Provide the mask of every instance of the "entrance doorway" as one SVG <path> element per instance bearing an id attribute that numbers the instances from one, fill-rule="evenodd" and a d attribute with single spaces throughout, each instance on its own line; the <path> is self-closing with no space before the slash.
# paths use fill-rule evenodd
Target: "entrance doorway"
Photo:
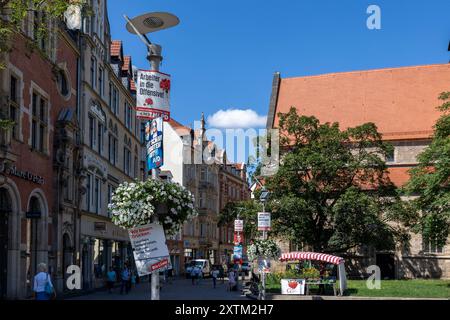
<path id="1" fill-rule="evenodd" d="M 379 266 L 381 274 L 381 279 L 385 280 L 388 279 L 395 279 L 395 258 L 393 253 L 377 253 L 376 256 L 376 265 Z"/>
<path id="2" fill-rule="evenodd" d="M 11 200 L 7 190 L 3 188 L 0 188 L 0 300 L 5 299 L 7 294 L 7 272 L 8 250 L 8 234 L 9 230 L 8 225 L 8 221 L 11 211 Z"/>
<path id="3" fill-rule="evenodd" d="M 45 261 L 38 261 L 38 252 L 39 250 L 38 241 L 41 231 L 39 227 L 41 213 L 42 215 L 40 200 L 34 196 L 30 198 L 29 207 L 29 213 L 37 214 L 36 217 L 31 218 L 27 219 L 28 221 L 27 225 L 28 229 L 27 246 L 27 253 L 26 266 L 27 274 L 26 278 L 27 284 L 27 295 L 31 296 L 32 291 L 33 287 L 33 280 L 34 276 L 37 272 L 37 267 L 38 263 Z"/>

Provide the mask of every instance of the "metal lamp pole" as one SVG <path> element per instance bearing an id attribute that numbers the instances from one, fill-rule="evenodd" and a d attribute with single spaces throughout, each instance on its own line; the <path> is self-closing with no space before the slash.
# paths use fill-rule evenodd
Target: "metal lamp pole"
<path id="1" fill-rule="evenodd" d="M 163 49 L 160 45 L 151 43 L 147 36 L 143 33 L 148 32 L 153 32 L 174 26 L 179 23 L 178 18 L 173 16 L 168 18 L 170 19 L 175 18 L 172 21 L 164 20 L 169 14 L 162 15 L 158 13 L 153 15 L 149 14 L 144 15 L 131 20 L 124 14 L 124 17 L 128 24 L 134 32 L 132 32 L 139 36 L 141 40 L 147 47 L 148 52 L 147 57 L 152 71 L 159 71 L 161 62 L 163 58 L 161 54 Z M 160 300 L 160 285 L 159 270 L 156 270 L 151 273 L 151 300 Z M 151 178 L 155 180 L 159 180 L 159 168 L 151 170 Z M 158 222 L 158 212 L 153 218 L 153 222 Z M 139 31 L 135 24 L 138 24 L 144 32 Z"/>

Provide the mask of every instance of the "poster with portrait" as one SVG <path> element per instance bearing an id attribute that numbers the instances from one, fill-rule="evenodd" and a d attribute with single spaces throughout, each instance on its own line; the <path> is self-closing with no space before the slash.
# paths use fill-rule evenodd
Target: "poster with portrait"
<path id="1" fill-rule="evenodd" d="M 163 120 L 161 117 L 152 120 L 146 123 L 145 132 L 147 168 L 149 171 L 161 167 L 163 164 Z"/>

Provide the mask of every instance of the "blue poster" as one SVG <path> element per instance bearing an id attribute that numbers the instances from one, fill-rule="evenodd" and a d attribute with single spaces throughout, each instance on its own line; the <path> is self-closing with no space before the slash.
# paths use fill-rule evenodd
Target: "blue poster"
<path id="1" fill-rule="evenodd" d="M 239 246 L 234 246 L 233 256 L 234 260 L 241 260 L 242 258 L 243 250 L 243 246 L 241 245 L 237 245 Z"/>
<path id="2" fill-rule="evenodd" d="M 146 148 L 147 168 L 149 171 L 160 167 L 163 165 L 163 118 L 159 117 L 147 122 L 146 125 L 145 130 Z"/>

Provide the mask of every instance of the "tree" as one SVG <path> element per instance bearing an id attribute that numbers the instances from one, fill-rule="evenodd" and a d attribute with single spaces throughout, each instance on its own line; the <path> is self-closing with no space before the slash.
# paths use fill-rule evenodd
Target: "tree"
<path id="1" fill-rule="evenodd" d="M 230 202 L 225 205 L 224 209 L 220 212 L 219 217 L 219 226 L 224 226 L 232 222 L 237 219 L 238 213 L 240 218 L 244 221 L 244 235 L 246 239 L 252 239 L 256 237 L 258 233 L 257 228 L 257 213 L 262 211 L 262 205 L 253 200 L 248 200 L 246 201 L 234 202 Z"/>
<path id="2" fill-rule="evenodd" d="M 395 226 L 392 222 L 401 222 L 407 218 L 407 212 L 402 207 L 397 190 L 389 178 L 385 159 L 393 150 L 391 145 L 382 141 L 382 137 L 373 123 L 367 123 L 341 131 L 338 123 L 327 123 L 321 124 L 317 118 L 298 115 L 296 109 L 292 107 L 287 114 L 279 113 L 280 150 L 288 150 L 282 158 L 278 172 L 274 176 L 267 179 L 267 186 L 271 193 L 271 200 L 269 206 L 272 212 L 273 232 L 286 237 L 297 244 L 310 246 L 314 250 L 320 252 L 341 252 L 363 245 L 372 245 L 379 249 L 393 249 L 397 237 L 405 237 L 405 227 Z"/>
<path id="3" fill-rule="evenodd" d="M 418 156 L 418 165 L 414 168 L 410 170 L 411 178 L 406 187 L 407 194 L 419 196 L 413 202 L 415 209 L 422 213 L 414 231 L 422 233 L 424 240 L 432 243 L 438 247 L 445 246 L 450 230 L 450 92 L 445 92 L 440 95 L 439 99 L 443 101 L 443 104 L 437 108 L 443 113 L 435 125 L 431 144 Z"/>

